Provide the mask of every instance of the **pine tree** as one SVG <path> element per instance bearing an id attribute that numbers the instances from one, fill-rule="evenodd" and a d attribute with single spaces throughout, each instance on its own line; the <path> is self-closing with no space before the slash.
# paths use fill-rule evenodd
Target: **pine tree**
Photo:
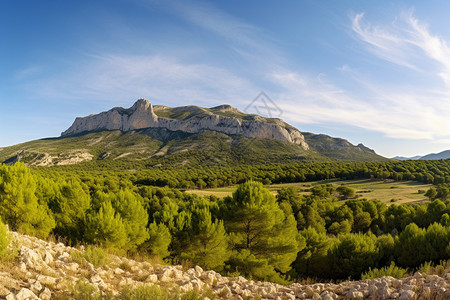
<path id="1" fill-rule="evenodd" d="M 318 232 L 312 227 L 310 227 L 300 232 L 301 235 L 304 239 L 306 246 L 298 252 L 296 260 L 293 265 L 297 274 L 303 277 L 328 277 L 331 270 L 327 259 L 327 253 L 332 244 L 332 240 L 327 237 L 326 233 L 322 232 Z"/>
<path id="2" fill-rule="evenodd" d="M 346 278 L 349 276 L 357 280 L 361 274 L 377 264 L 378 257 L 378 250 L 376 246 L 376 237 L 372 234 L 363 234 L 359 233 L 357 234 L 347 234 L 340 237 L 338 242 L 331 248 L 328 254 L 328 258 L 330 259 L 330 263 L 334 271 L 332 275 L 336 278 Z"/>
<path id="3" fill-rule="evenodd" d="M 40 203 L 36 195 L 36 183 L 35 179 L 28 168 L 24 164 L 19 162 L 12 166 L 0 165 L 0 215 L 5 222 L 9 225 L 11 230 L 16 231 L 20 231 L 40 237 L 45 238 L 55 226 L 55 222 L 50 213 L 46 203 Z"/>
<path id="4" fill-rule="evenodd" d="M 188 233 L 189 237 L 189 242 L 180 254 L 180 258 L 189 260 L 195 264 L 199 265 L 208 269 L 214 269 L 220 271 L 224 266 L 224 262 L 229 258 L 230 254 L 228 247 L 228 238 L 222 221 L 216 220 L 212 222 L 211 214 L 208 208 L 196 208 L 192 214 L 192 222 Z"/>
<path id="5" fill-rule="evenodd" d="M 136 195 L 131 192 L 127 190 L 121 190 L 115 197 L 113 201 L 114 206 L 116 210 L 120 215 L 126 231 L 127 235 L 127 244 L 126 248 L 131 249 L 136 247 L 144 242 L 148 239 L 149 235 L 147 229 L 148 219 L 148 215 L 141 202 Z"/>
<path id="6" fill-rule="evenodd" d="M 405 227 L 405 228 L 400 234 L 396 242 L 395 247 L 398 259 L 398 263 L 403 266 L 408 267 L 415 267 L 426 261 L 429 255 L 429 250 L 425 238 L 425 230 L 418 227 L 415 223 L 411 223 Z"/>
<path id="7" fill-rule="evenodd" d="M 172 238 L 168 228 L 162 223 L 158 224 L 154 222 L 149 225 L 148 229 L 149 235 L 149 239 L 139 247 L 144 250 L 151 255 L 156 256 L 162 259 L 169 256 L 170 252 L 168 250 Z"/>
<path id="8" fill-rule="evenodd" d="M 88 241 L 94 244 L 98 244 L 106 247 L 117 248 L 122 248 L 126 246 L 127 240 L 127 232 L 120 216 L 114 209 L 110 201 L 105 201 L 101 206 L 98 212 L 93 212 L 87 216 L 86 232 L 85 236 Z"/>
<path id="9" fill-rule="evenodd" d="M 66 183 L 62 183 L 59 188 L 58 194 L 48 203 L 55 216 L 56 224 L 55 232 L 64 236 L 74 241 L 82 239 L 84 228 L 86 212 L 90 207 L 91 202 L 90 195 L 85 192 L 80 183 L 80 182 L 72 180 L 72 181 Z"/>
<path id="10" fill-rule="evenodd" d="M 230 270 L 236 269 L 244 275 L 260 279 L 282 280 L 278 272 L 287 272 L 300 247 L 299 237 L 294 216 L 285 215 L 276 202 L 275 197 L 260 183 L 251 181 L 239 186 L 231 198 L 225 199 L 228 212 L 225 224 L 228 232 L 230 232 L 233 249 L 229 262 Z"/>
<path id="11" fill-rule="evenodd" d="M 445 227 L 438 223 L 434 223 L 429 226 L 426 230 L 424 238 L 425 238 L 425 243 L 428 247 L 428 256 L 426 259 L 427 261 L 430 260 L 436 261 L 443 260 L 450 258 L 446 253 L 445 249 L 449 245 L 450 241 L 450 227 Z"/>

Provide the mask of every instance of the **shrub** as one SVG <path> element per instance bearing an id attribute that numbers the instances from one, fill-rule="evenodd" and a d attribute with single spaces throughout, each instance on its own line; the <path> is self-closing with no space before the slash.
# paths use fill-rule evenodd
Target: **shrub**
<path id="1" fill-rule="evenodd" d="M 434 274 L 442 276 L 444 274 L 450 271 L 450 260 L 441 260 L 439 264 L 437 265 L 433 264 L 431 261 L 425 262 L 418 267 L 418 272 L 430 275 L 430 274 Z"/>
<path id="2" fill-rule="evenodd" d="M 191 290 L 182 295 L 181 296 L 181 300 L 192 300 L 211 299 L 215 299 L 216 297 L 212 289 L 208 288 L 201 291 L 199 291 L 196 289 Z"/>
<path id="3" fill-rule="evenodd" d="M 0 256 L 2 256 L 4 255 L 9 244 L 11 240 L 10 238 L 10 234 L 8 233 L 8 229 L 6 225 L 4 225 L 0 220 Z"/>
<path id="4" fill-rule="evenodd" d="M 131 266 L 129 262 L 127 261 L 123 261 L 119 266 L 120 269 L 127 271 L 131 271 Z"/>
<path id="5" fill-rule="evenodd" d="M 123 289 L 121 295 L 120 293 L 119 299 L 128 300 L 139 300 L 143 299 L 164 300 L 173 299 L 169 292 L 170 291 L 166 288 L 155 285 L 143 285 L 133 289 L 127 287 Z"/>
<path id="6" fill-rule="evenodd" d="M 76 300 L 98 300 L 103 298 L 95 287 L 85 280 L 78 280 L 76 284 L 73 288 L 73 298 Z"/>
<path id="7" fill-rule="evenodd" d="M 84 252 L 86 260 L 94 265 L 94 267 L 99 267 L 104 265 L 108 263 L 109 259 L 109 258 L 108 254 L 106 250 L 100 247 L 89 245 Z"/>
<path id="8" fill-rule="evenodd" d="M 366 272 L 361 275 L 362 280 L 363 279 L 370 279 L 379 278 L 385 276 L 391 276 L 398 279 L 404 277 L 406 273 L 407 275 L 407 270 L 396 266 L 394 262 L 393 261 L 389 267 L 386 266 L 380 269 L 377 268 L 373 269 L 369 268 L 369 271 Z"/>
<path id="9" fill-rule="evenodd" d="M 80 264 L 84 263 L 83 262 L 83 259 L 95 266 L 96 268 L 99 267 L 106 265 L 109 261 L 109 256 L 106 250 L 100 247 L 96 246 L 89 245 L 84 252 L 79 251 L 75 250 L 71 252 L 71 256 L 74 261 Z"/>

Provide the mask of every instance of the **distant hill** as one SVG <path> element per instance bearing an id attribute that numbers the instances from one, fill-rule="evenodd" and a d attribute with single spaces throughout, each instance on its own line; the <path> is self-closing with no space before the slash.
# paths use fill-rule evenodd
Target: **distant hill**
<path id="1" fill-rule="evenodd" d="M 422 156 L 407 157 L 397 156 L 392 158 L 392 159 L 399 160 L 433 160 L 446 159 L 450 159 L 450 150 L 446 150 L 439 153 L 433 153 Z"/>
<path id="2" fill-rule="evenodd" d="M 75 164 L 83 162 L 132 162 L 150 166 L 173 165 L 218 165 L 264 163 L 290 163 L 340 160 L 351 161 L 373 161 L 388 160 L 361 144 L 356 146 L 344 139 L 331 137 L 323 134 L 303 133 L 279 118 L 266 118 L 256 115 L 246 114 L 229 105 L 223 105 L 210 108 L 205 108 L 196 106 L 170 107 L 159 105 L 153 106 L 148 100 L 140 99 L 129 109 L 117 107 L 102 113 L 76 118 L 72 126 L 62 133 L 61 137 L 42 139 L 0 149 L 0 162 L 11 163 L 20 160 L 30 165 L 43 166 Z"/>
<path id="3" fill-rule="evenodd" d="M 436 154 L 434 153 L 426 155 L 420 158 L 422 160 L 430 160 L 445 159 L 449 159 L 450 157 L 450 150 L 446 150 Z"/>
<path id="4" fill-rule="evenodd" d="M 405 157 L 402 156 L 396 156 L 391 159 L 400 160 L 416 160 L 421 159 L 422 156 Z"/>

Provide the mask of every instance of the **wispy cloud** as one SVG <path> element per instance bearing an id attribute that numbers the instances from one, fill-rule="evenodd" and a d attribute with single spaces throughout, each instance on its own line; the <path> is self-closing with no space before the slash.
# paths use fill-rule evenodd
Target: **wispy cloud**
<path id="1" fill-rule="evenodd" d="M 339 77 L 344 77 L 354 89 L 339 86 L 337 79 L 327 75 L 309 75 L 307 71 L 292 67 L 287 56 L 279 50 L 273 40 L 265 31 L 221 11 L 211 4 L 175 2 L 169 5 L 171 11 L 181 19 L 208 32 L 230 49 L 239 55 L 245 66 L 228 65 L 219 59 L 213 63 L 185 54 L 190 51 L 182 45 L 168 53 L 154 45 L 152 54 L 144 55 L 118 54 L 113 51 L 89 56 L 57 76 L 48 76 L 28 86 L 31 90 L 52 98 L 110 100 L 115 103 L 145 97 L 156 102 L 171 105 L 197 104 L 206 106 L 227 103 L 243 108 L 263 89 L 284 110 L 283 117 L 294 123 L 319 123 L 348 125 L 382 133 L 389 137 L 408 139 L 450 140 L 450 100 L 450 50 L 445 40 L 436 34 L 431 33 L 427 25 L 416 19 L 411 11 L 403 13 L 390 24 L 373 25 L 365 20 L 364 13 L 355 15 L 350 21 L 353 35 L 363 50 L 367 50 L 370 58 L 389 62 L 403 69 L 411 76 L 415 74 L 442 79 L 433 87 L 401 83 L 393 84 L 383 78 L 372 79 L 372 70 L 353 69 L 350 63 L 340 69 Z M 148 5 L 147 1 L 139 2 Z"/>
<path id="2" fill-rule="evenodd" d="M 17 81 L 26 79 L 39 74 L 41 71 L 42 73 L 42 67 L 34 65 L 35 66 L 30 66 L 24 69 L 19 70 L 15 72 L 15 73 L 12 77 L 13 80 Z"/>
<path id="3" fill-rule="evenodd" d="M 435 119 L 435 111 L 420 106 L 418 111 L 416 106 L 404 106 L 399 103 L 415 102 L 415 99 L 407 99 L 412 95 L 389 95 L 392 99 L 385 95 L 373 95 L 372 99 L 359 99 L 324 79 L 306 77 L 287 71 L 280 73 L 273 73 L 273 80 L 284 87 L 284 92 L 279 95 L 279 104 L 285 112 L 284 116 L 291 121 L 305 124 L 312 123 L 345 124 L 362 128 L 367 130 L 381 132 L 390 137 L 397 138 L 420 139 L 431 139 L 436 132 L 444 125 L 449 123 L 443 118 Z M 418 124 L 417 120 L 423 121 Z"/>
<path id="4" fill-rule="evenodd" d="M 235 101 L 249 96 L 255 90 L 247 80 L 238 76 L 227 70 L 219 67 L 198 63 L 184 63 L 173 58 L 156 55 L 141 56 L 103 54 L 101 55 L 90 55 L 86 61 L 65 74 L 59 74 L 58 77 L 46 78 L 33 83 L 29 88 L 33 90 L 39 89 L 42 96 L 64 99 L 101 99 L 116 102 L 126 99 L 135 99 L 146 96 L 149 100 L 155 100 L 160 103 L 175 103 L 212 105 L 225 102 Z"/>
<path id="5" fill-rule="evenodd" d="M 217 36 L 222 38 L 225 46 L 232 49 L 241 55 L 255 59 L 269 55 L 281 58 L 283 54 L 274 47 L 274 38 L 265 32 L 262 28 L 254 26 L 246 22 L 228 14 L 218 9 L 212 4 L 204 2 L 198 2 L 194 4 L 179 1 L 181 2 L 172 2 L 172 11 L 178 15 L 178 17 L 184 19 L 194 25 L 213 33 Z"/>
<path id="6" fill-rule="evenodd" d="M 373 53 L 381 58 L 396 64 L 420 71 L 431 71 L 429 67 L 435 67 L 439 76 L 443 79 L 446 84 L 450 84 L 450 50 L 446 41 L 430 32 L 428 26 L 414 17 L 412 10 L 401 14 L 389 27 L 383 27 L 371 25 L 364 22 L 364 13 L 357 14 L 352 20 L 352 29 L 356 33 L 356 37 L 365 43 Z M 430 61 L 435 63 L 430 66 Z"/>
<path id="7" fill-rule="evenodd" d="M 270 68 L 268 61 L 273 65 L 282 56 L 270 42 L 272 38 L 261 29 L 223 12 L 210 3 L 202 2 L 192 2 L 188 4 L 180 1 L 168 1 L 161 5 L 146 1 L 135 0 L 134 2 L 151 11 L 155 9 L 155 5 L 189 24 L 189 28 L 198 27 L 215 37 L 211 43 L 221 42 L 224 47 L 235 52 L 240 62 L 232 66 L 220 59 L 211 62 L 211 59 L 199 59 L 197 49 L 192 49 L 180 43 L 178 47 L 174 46 L 169 52 L 155 44 L 145 44 L 151 54 L 137 55 L 125 54 L 112 50 L 94 55 L 88 54 L 81 60 L 65 68 L 65 72 L 56 76 L 43 76 L 41 80 L 35 80 L 26 86 L 29 90 L 45 97 L 73 100 L 84 99 L 108 100 L 115 102 L 142 97 L 169 105 L 194 104 L 209 106 L 225 103 L 237 105 L 251 101 L 263 88 L 256 82 L 263 78 L 266 68 Z M 128 36 L 127 42 L 133 44 L 132 36 L 141 46 L 143 37 L 133 34 Z M 131 32 L 129 26 L 119 23 L 115 25 L 115 30 Z M 198 47 L 208 48 L 208 41 Z M 256 80 L 251 76 L 256 74 L 261 77 Z M 195 53 L 191 57 L 190 52 Z M 123 25 L 124 29 L 119 28 Z"/>
<path id="8" fill-rule="evenodd" d="M 408 75 L 414 77 L 414 75 L 442 79 L 441 83 L 431 86 L 426 83 L 422 85 L 404 82 L 394 84 L 382 78 L 371 79 L 369 70 L 354 71 L 348 64 L 339 69 L 348 82 L 353 82 L 358 88 L 351 90 L 341 88 L 326 76 L 311 77 L 290 69 L 282 69 L 272 73 L 271 79 L 283 89 L 279 95 L 280 105 L 285 112 L 284 116 L 293 122 L 306 123 L 348 125 L 382 133 L 388 137 L 415 140 L 449 141 L 450 135 L 450 92 L 450 50 L 445 40 L 429 31 L 429 27 L 413 16 L 412 10 L 401 14 L 393 23 L 381 25 L 372 25 L 364 21 L 364 13 L 358 14 L 352 18 L 352 28 L 354 36 L 371 55 L 404 68 Z"/>

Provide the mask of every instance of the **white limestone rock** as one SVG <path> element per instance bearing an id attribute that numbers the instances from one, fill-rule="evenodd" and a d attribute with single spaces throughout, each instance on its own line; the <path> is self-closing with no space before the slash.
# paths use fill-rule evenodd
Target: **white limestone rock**
<path id="1" fill-rule="evenodd" d="M 279 119 L 270 119 L 270 123 L 264 118 L 258 116 L 252 115 L 247 119 L 242 119 L 215 114 L 207 110 L 201 111 L 202 115 L 198 117 L 189 118 L 185 120 L 180 120 L 158 117 L 154 112 L 152 104 L 147 100 L 143 99 L 139 99 L 131 108 L 127 109 L 117 107 L 105 112 L 84 117 L 80 117 L 76 118 L 72 126 L 61 134 L 62 137 L 88 132 L 107 130 L 119 130 L 126 132 L 138 129 L 151 128 L 164 128 L 173 131 L 180 131 L 190 133 L 198 133 L 204 130 L 208 130 L 220 132 L 227 134 L 244 136 L 250 138 L 258 138 L 278 140 L 300 145 L 305 150 L 310 149 L 301 132 Z"/>
<path id="2" fill-rule="evenodd" d="M 18 300 L 38 300 L 39 298 L 30 290 L 26 288 L 22 288 L 19 292 L 15 297 Z"/>

